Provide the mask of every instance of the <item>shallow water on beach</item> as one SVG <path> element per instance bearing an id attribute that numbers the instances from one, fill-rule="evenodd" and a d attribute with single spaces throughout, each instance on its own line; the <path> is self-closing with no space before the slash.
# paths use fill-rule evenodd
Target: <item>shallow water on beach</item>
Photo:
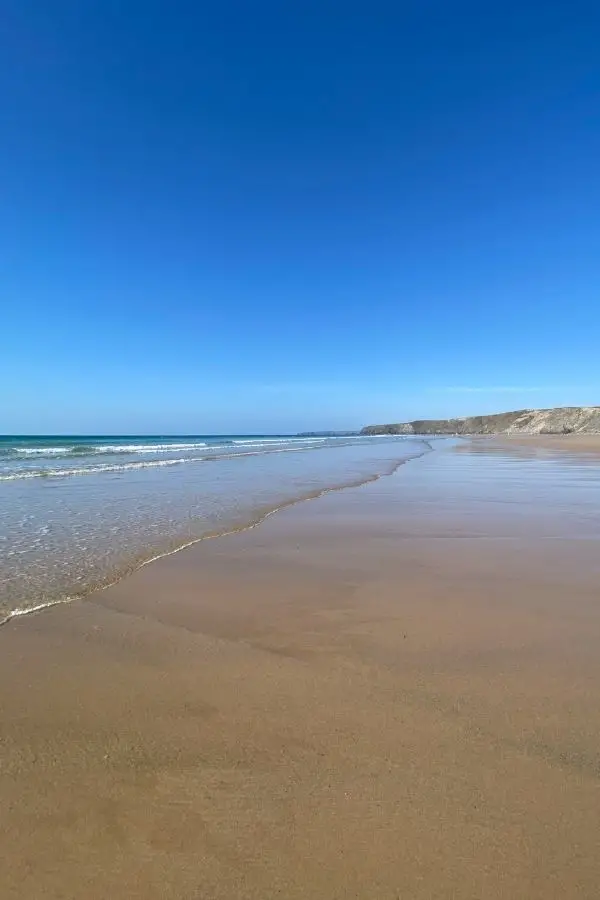
<path id="1" fill-rule="evenodd" d="M 400 471 L 401 489 L 389 492 L 384 481 L 364 498 L 376 518 L 397 517 L 407 536 L 528 539 L 600 539 L 600 456 L 454 440 L 433 441 L 431 445 L 417 438 L 241 438 L 231 439 L 128 439 L 119 443 L 107 438 L 92 453 L 78 447 L 73 451 L 60 442 L 49 449 L 48 441 L 19 450 L 19 460 L 2 461 L 25 476 L 0 480 L 0 617 L 85 594 L 117 579 L 146 562 L 201 538 L 253 525 L 271 511 L 316 494 L 390 474 L 401 461 L 414 460 Z M 47 477 L 29 474 L 45 466 L 53 471 Z M 395 499 L 386 504 L 386 492 Z"/>
<path id="2" fill-rule="evenodd" d="M 401 461 L 425 453 L 430 447 L 421 441 L 401 438 L 304 438 L 240 436 L 233 437 L 141 438 L 0 438 L 0 617 L 84 594 L 122 576 L 150 559 L 172 551 L 201 537 L 251 525 L 273 509 L 326 490 L 367 480 L 389 472 Z"/>
<path id="3" fill-rule="evenodd" d="M 600 454 L 550 450 L 533 446 L 503 445 L 499 442 L 453 440 L 432 444 L 437 450 L 414 462 L 399 474 L 400 490 L 386 492 L 385 482 L 365 494 L 365 505 L 369 505 L 374 520 L 387 524 L 391 516 L 396 523 L 394 531 L 410 537 L 492 540 L 516 541 L 525 549 L 531 541 L 578 542 L 593 543 L 600 540 Z M 600 576 L 600 553 L 598 563 Z"/>

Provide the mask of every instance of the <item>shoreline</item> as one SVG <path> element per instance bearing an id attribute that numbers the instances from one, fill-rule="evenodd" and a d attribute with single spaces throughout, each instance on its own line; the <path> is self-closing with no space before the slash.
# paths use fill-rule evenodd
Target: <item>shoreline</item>
<path id="1" fill-rule="evenodd" d="M 329 493 L 353 489 L 395 474 L 399 467 L 435 450 L 427 437 L 414 436 L 415 441 L 427 446 L 423 452 L 396 462 L 390 470 L 360 480 L 325 488 L 316 492 L 292 499 L 261 513 L 255 518 L 237 527 L 220 531 L 209 532 L 149 558 L 120 573 L 116 578 L 80 594 L 57 599 L 31 607 L 16 608 L 0 618 L 0 629 L 16 619 L 40 613 L 58 606 L 85 601 L 91 597 L 116 585 L 130 577 L 141 568 L 190 548 L 202 542 L 239 533 L 256 528 L 272 515 L 299 504 L 317 499 Z M 600 456 L 600 434 L 537 435 L 519 434 L 511 435 L 497 434 L 493 435 L 469 435 L 459 436 L 460 442 L 453 449 L 462 452 L 473 448 L 499 450 L 513 447 L 535 451 L 551 450 L 566 453 Z M 447 440 L 450 436 L 440 436 Z"/>
<path id="2" fill-rule="evenodd" d="M 0 629 L 15 619 L 39 613 L 54 607 L 86 600 L 96 594 L 112 587 L 131 576 L 140 569 L 164 558 L 171 556 L 205 541 L 244 532 L 260 526 L 266 519 L 275 514 L 298 504 L 318 499 L 328 493 L 356 488 L 393 475 L 402 465 L 433 451 L 430 443 L 424 439 L 417 439 L 414 443 L 422 443 L 426 448 L 420 453 L 395 461 L 391 467 L 386 471 L 357 480 L 324 488 L 314 492 L 291 499 L 265 511 L 241 525 L 233 528 L 206 533 L 140 562 L 127 569 L 105 584 L 94 586 L 84 593 L 60 598 L 29 607 L 18 607 L 0 618 Z"/>

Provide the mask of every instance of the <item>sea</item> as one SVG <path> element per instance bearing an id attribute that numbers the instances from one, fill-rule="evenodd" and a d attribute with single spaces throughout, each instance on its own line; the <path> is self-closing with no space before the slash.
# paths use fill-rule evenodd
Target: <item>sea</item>
<path id="1" fill-rule="evenodd" d="M 0 436 L 0 622 L 55 604 L 74 600 L 115 582 L 140 566 L 203 539 L 252 526 L 283 506 L 392 473 L 401 463 L 430 451 L 430 445 L 424 440 L 395 436 L 297 437 L 287 435 L 89 436 Z"/>

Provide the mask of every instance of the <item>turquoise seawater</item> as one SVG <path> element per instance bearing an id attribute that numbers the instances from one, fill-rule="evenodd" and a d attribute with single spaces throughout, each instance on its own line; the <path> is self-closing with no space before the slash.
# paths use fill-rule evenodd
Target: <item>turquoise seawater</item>
<path id="1" fill-rule="evenodd" d="M 275 508 L 330 489 L 367 480 L 392 471 L 398 463 L 428 451 L 426 442 L 398 437 L 306 437 L 239 435 L 219 436 L 117 436 L 0 436 L 0 618 L 85 594 L 113 581 L 146 561 L 206 536 L 250 525 Z"/>

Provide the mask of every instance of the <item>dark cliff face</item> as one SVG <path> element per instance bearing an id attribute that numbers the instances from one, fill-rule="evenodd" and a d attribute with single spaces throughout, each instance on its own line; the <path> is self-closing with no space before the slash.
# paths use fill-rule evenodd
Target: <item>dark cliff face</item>
<path id="1" fill-rule="evenodd" d="M 411 434 L 431 435 L 436 434 L 468 435 L 510 433 L 537 434 L 600 433 L 600 407 L 567 407 L 552 409 L 525 409 L 492 415 L 438 420 L 415 420 L 411 422 L 368 426 L 360 433 L 374 435 Z"/>

